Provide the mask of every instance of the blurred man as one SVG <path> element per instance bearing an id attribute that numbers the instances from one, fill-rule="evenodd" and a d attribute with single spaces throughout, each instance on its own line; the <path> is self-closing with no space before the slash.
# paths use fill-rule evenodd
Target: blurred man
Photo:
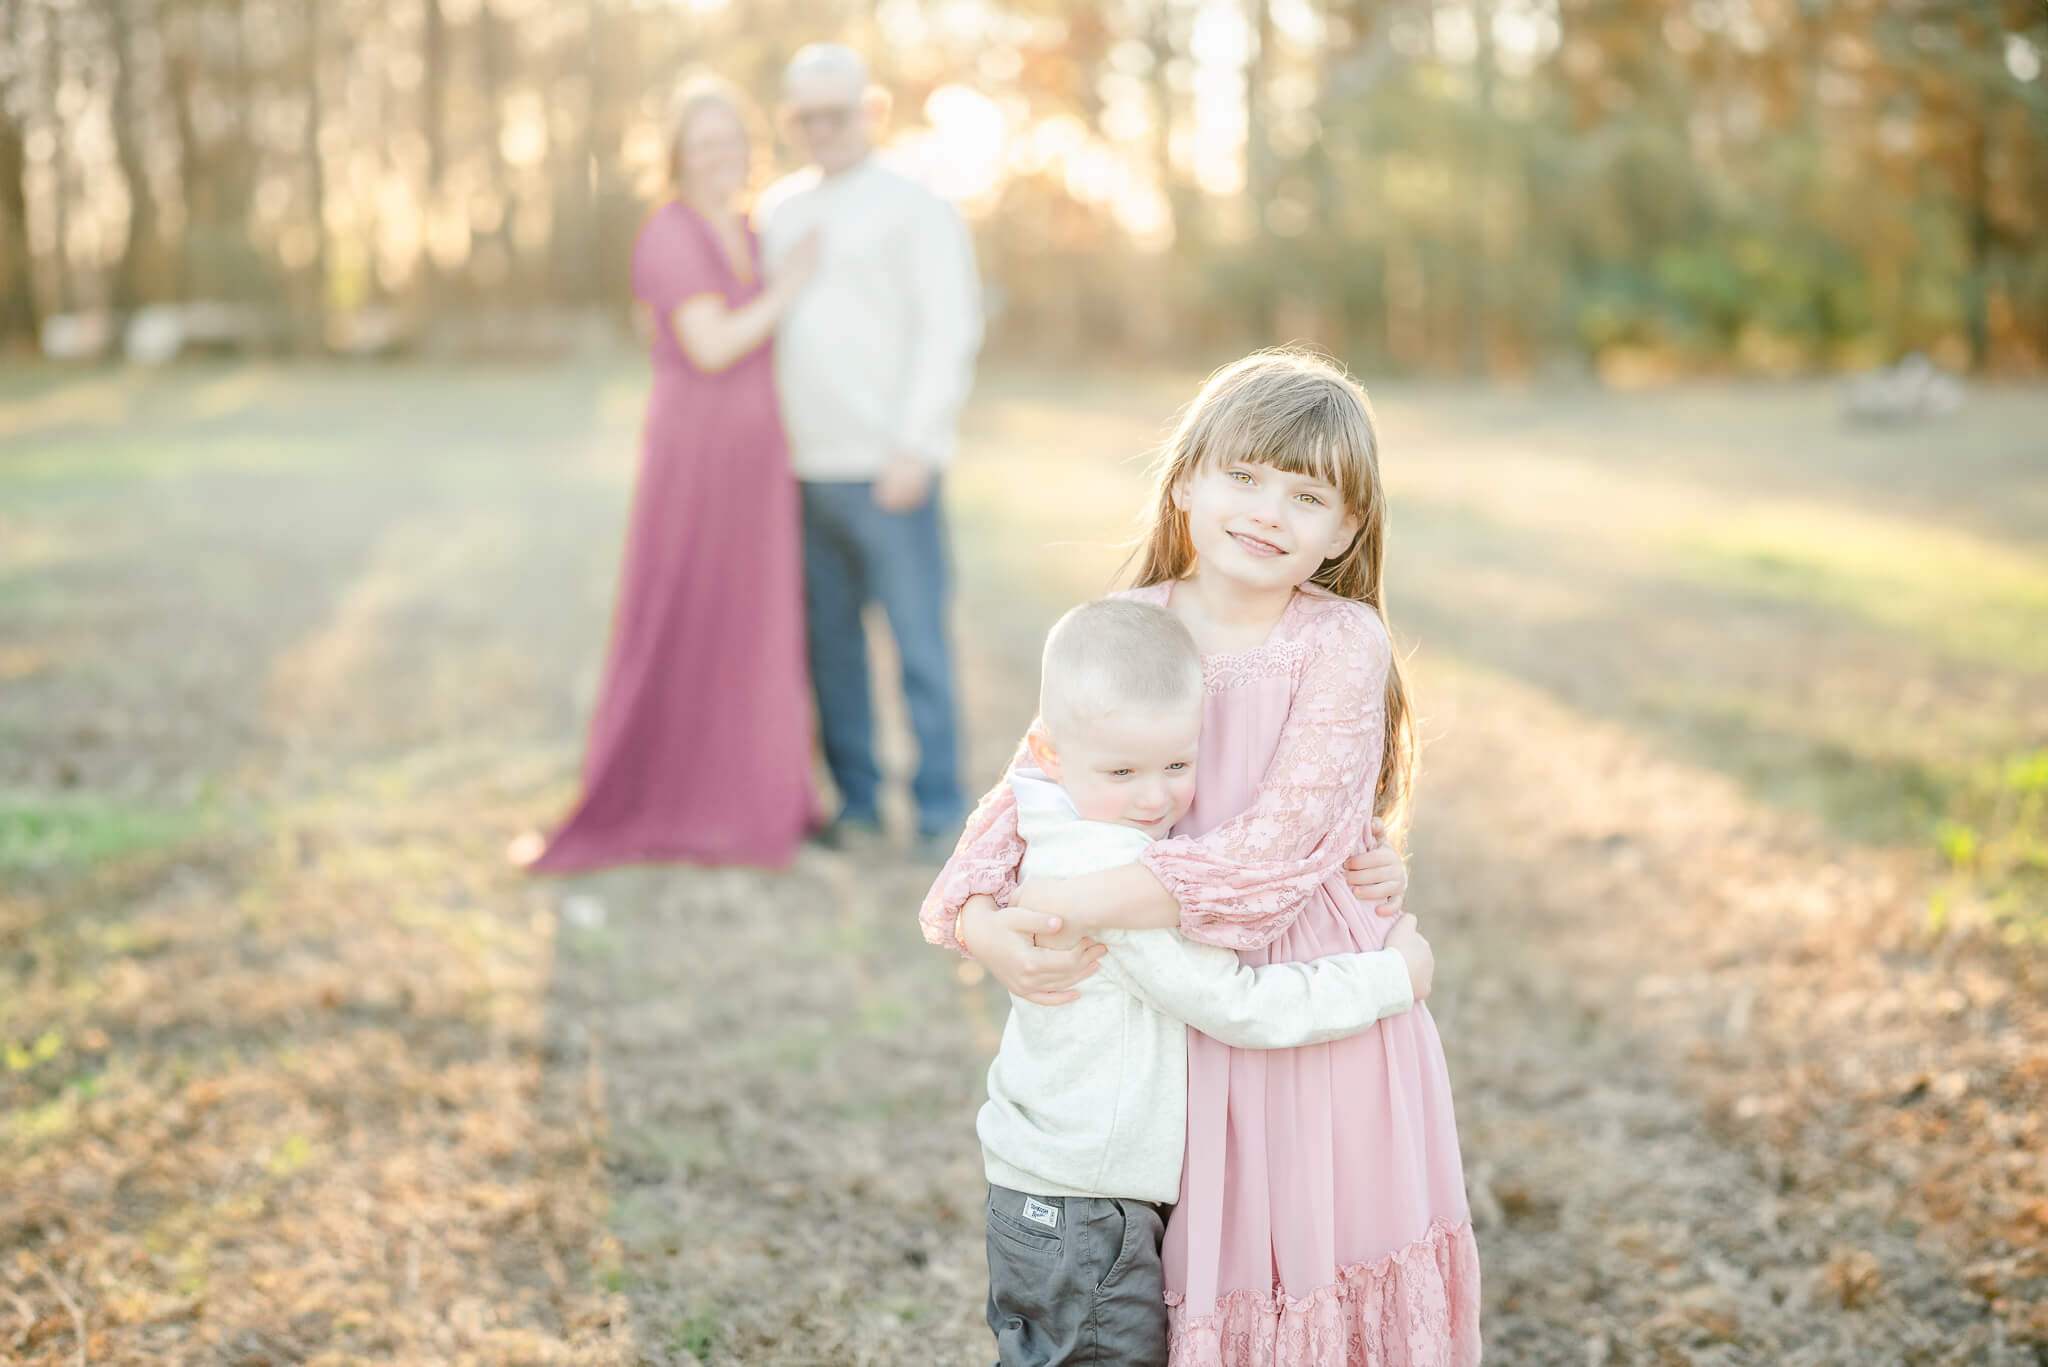
<path id="1" fill-rule="evenodd" d="M 969 391 L 982 332 L 978 284 L 970 235 L 950 204 L 876 161 L 872 138 L 887 101 L 870 87 L 866 63 L 848 47 L 821 43 L 798 51 L 785 72 L 783 118 L 813 165 L 768 190 L 758 211 L 770 270 L 813 227 L 821 229 L 822 255 L 814 279 L 782 322 L 776 346 L 778 392 L 802 496 L 809 655 L 827 761 L 843 800 L 838 818 L 821 838 L 837 848 L 865 843 L 880 835 L 879 788 L 862 611 L 871 600 L 883 607 L 901 657 L 904 691 L 920 754 L 914 781 L 918 858 L 940 862 L 949 855 L 966 807 L 960 784 L 955 689 L 946 621 L 950 573 L 940 498 L 940 475 L 957 450 L 957 417 Z"/>

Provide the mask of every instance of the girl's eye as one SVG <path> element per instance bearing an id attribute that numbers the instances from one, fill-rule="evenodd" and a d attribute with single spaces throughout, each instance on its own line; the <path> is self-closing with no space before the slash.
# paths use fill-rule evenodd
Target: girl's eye
<path id="1" fill-rule="evenodd" d="M 1169 771 L 1177 772 L 1185 770 L 1188 766 L 1185 762 L 1174 762 L 1168 766 Z"/>
<path id="2" fill-rule="evenodd" d="M 1134 772 L 1128 768 L 1122 768 L 1111 771 L 1111 776 L 1120 778 L 1129 776 Z"/>
<path id="3" fill-rule="evenodd" d="M 1247 484 L 1252 483 L 1252 478 L 1247 472 L 1239 470 L 1234 470 L 1229 472 L 1230 477 L 1234 480 Z"/>
<path id="4" fill-rule="evenodd" d="M 1305 493 L 1299 496 L 1312 504 L 1318 506 L 1322 506 L 1322 501 L 1318 496 L 1311 494 Z"/>

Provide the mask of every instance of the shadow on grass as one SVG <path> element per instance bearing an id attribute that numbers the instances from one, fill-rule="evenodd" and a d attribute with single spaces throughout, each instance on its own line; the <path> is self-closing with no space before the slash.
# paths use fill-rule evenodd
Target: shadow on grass
<path id="1" fill-rule="evenodd" d="M 917 940 L 912 915 L 929 870 L 808 850 L 789 873 L 664 867 L 625 869 L 550 884 L 561 919 L 546 1031 L 554 1064 L 601 1079 L 610 1245 L 597 1275 L 630 1301 L 637 1351 L 644 1362 L 778 1366 L 866 1361 L 963 1360 L 980 1347 L 979 1155 L 971 1124 L 992 1004 L 954 979 L 952 961 Z"/>
<path id="2" fill-rule="evenodd" d="M 2021 606 L 2005 617 L 1985 612 L 1967 583 L 1951 586 L 1954 617 L 1936 600 L 1910 613 L 1860 611 L 1851 604 L 1869 585 L 1813 569 L 1831 558 L 1826 544 L 1760 569 L 1754 559 L 1702 568 L 1698 557 L 1663 553 L 1574 554 L 1541 529 L 1507 526 L 1464 510 L 1424 503 L 1398 509 L 1408 558 L 1397 601 L 1399 634 L 1425 646 L 1535 684 L 1578 711 L 1637 727 L 1688 761 L 1734 778 L 1766 805 L 1804 813 L 1845 841 L 1918 845 L 1946 862 L 1986 913 L 2024 939 L 2048 933 L 2048 825 L 2041 774 L 2038 638 L 2020 628 Z M 1966 635 L 1968 651 L 1947 649 Z"/>

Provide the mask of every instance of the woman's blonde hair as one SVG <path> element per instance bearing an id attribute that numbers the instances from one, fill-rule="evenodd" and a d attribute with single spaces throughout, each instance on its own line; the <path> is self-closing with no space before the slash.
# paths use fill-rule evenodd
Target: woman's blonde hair
<path id="1" fill-rule="evenodd" d="M 714 74 L 700 73 L 685 78 L 671 98 L 666 118 L 659 192 L 665 196 L 681 196 L 685 181 L 685 137 L 697 116 L 710 109 L 722 109 L 739 125 L 747 146 L 750 184 L 757 179 L 754 168 L 766 165 L 762 154 L 767 140 L 752 105 L 735 86 Z"/>
<path id="2" fill-rule="evenodd" d="M 1348 513 L 1358 518 L 1361 527 L 1344 553 L 1325 561 L 1308 581 L 1335 595 L 1371 605 L 1386 624 L 1383 571 L 1386 496 L 1378 467 L 1379 447 L 1371 403 L 1362 388 L 1329 359 L 1301 351 L 1277 349 L 1258 351 L 1214 372 L 1184 415 L 1157 463 L 1155 493 L 1149 521 L 1129 564 L 1138 588 L 1185 578 L 1197 565 L 1187 517 L 1175 494 L 1201 470 L 1234 461 L 1262 464 L 1327 481 L 1336 487 Z M 1373 809 L 1394 834 L 1404 827 L 1416 763 L 1414 722 L 1397 656 L 1390 664 L 1386 688 L 1385 742 Z"/>

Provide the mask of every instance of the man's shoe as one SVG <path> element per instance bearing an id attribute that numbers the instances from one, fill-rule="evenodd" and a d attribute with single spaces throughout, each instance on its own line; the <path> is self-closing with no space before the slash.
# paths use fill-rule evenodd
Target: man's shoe
<path id="1" fill-rule="evenodd" d="M 883 831 L 878 821 L 869 819 L 842 817 L 833 821 L 811 837 L 811 842 L 825 849 L 848 853 L 868 851 L 880 847 L 884 840 Z"/>

